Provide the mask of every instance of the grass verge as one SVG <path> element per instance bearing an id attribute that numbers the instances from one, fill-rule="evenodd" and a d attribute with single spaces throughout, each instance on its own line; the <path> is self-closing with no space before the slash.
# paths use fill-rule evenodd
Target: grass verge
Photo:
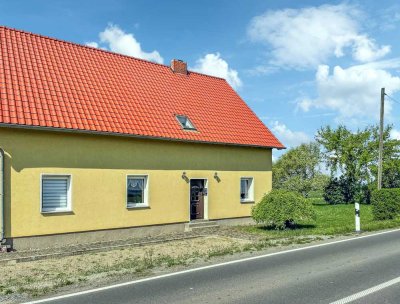
<path id="1" fill-rule="evenodd" d="M 314 207 L 317 214 L 317 218 L 315 221 L 305 222 L 299 222 L 296 229 L 286 230 L 276 230 L 272 227 L 254 226 L 244 226 L 240 228 L 245 232 L 261 234 L 269 239 L 274 239 L 286 237 L 291 237 L 313 235 L 344 235 L 354 232 L 355 228 L 355 214 L 354 205 L 329 205 L 319 200 L 314 200 Z M 372 210 L 372 205 L 361 205 L 360 209 L 361 219 L 361 227 L 362 231 L 373 231 L 386 229 L 400 227 L 400 218 L 384 221 L 377 221 L 373 219 Z"/>

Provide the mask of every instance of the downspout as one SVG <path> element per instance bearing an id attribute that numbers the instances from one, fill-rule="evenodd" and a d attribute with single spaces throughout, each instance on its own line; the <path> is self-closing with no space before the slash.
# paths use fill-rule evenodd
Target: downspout
<path id="1" fill-rule="evenodd" d="M 4 196 L 4 151 L 1 147 L 0 150 L 0 219 L 1 223 L 0 228 L 0 246 L 5 240 L 5 225 Z"/>

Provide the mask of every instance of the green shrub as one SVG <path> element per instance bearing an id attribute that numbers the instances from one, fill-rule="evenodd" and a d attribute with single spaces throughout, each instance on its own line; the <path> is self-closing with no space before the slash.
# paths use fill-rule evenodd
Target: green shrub
<path id="1" fill-rule="evenodd" d="M 372 192 L 369 186 L 367 185 L 363 185 L 361 189 L 362 195 L 362 202 L 366 204 L 371 204 L 371 194 Z"/>
<path id="2" fill-rule="evenodd" d="M 252 212 L 252 217 L 257 223 L 275 227 L 276 229 L 293 228 L 299 221 L 303 221 L 315 219 L 315 212 L 310 201 L 306 200 L 302 195 L 296 192 L 292 192 L 287 190 L 273 190 L 268 194 L 266 194 L 258 204 L 253 207 Z"/>
<path id="3" fill-rule="evenodd" d="M 400 215 L 400 188 L 391 188 L 393 189 L 388 189 L 374 190 L 371 196 L 371 200 L 373 207 L 372 211 L 373 213 L 374 219 L 379 220 L 384 220 L 393 219 Z"/>
<path id="4" fill-rule="evenodd" d="M 323 195 L 324 199 L 327 203 L 332 205 L 341 204 L 354 204 L 354 202 L 360 202 L 364 204 L 370 204 L 370 198 L 371 192 L 367 185 L 358 185 L 353 178 L 342 175 L 340 178 L 331 178 L 329 182 L 325 186 Z"/>
<path id="5" fill-rule="evenodd" d="M 347 204 L 353 204 L 357 201 L 358 202 L 362 201 L 363 199 L 362 193 L 358 192 L 357 190 L 360 185 L 361 188 L 361 185 L 357 183 L 354 177 L 355 176 L 348 176 L 342 175 L 340 178 L 340 182 L 343 195 L 344 201 Z"/>
<path id="6" fill-rule="evenodd" d="M 326 202 L 331 205 L 342 204 L 344 203 L 344 197 L 342 191 L 340 180 L 337 178 L 332 178 L 325 187 L 324 190 L 323 197 Z"/>

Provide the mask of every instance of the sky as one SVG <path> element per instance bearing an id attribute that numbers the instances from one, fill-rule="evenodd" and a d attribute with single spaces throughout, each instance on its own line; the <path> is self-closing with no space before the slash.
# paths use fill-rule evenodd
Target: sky
<path id="1" fill-rule="evenodd" d="M 380 90 L 384 86 L 389 97 L 385 101 L 385 122 L 393 125 L 392 137 L 400 139 L 400 4 L 397 0 L 331 1 L 305 1 L 209 0 L 200 1 L 168 0 L 58 1 L 0 0 L 0 24 L 6 26 L 108 50 L 168 65 L 171 59 L 177 58 L 186 61 L 191 70 L 225 78 L 261 119 L 288 148 L 312 141 L 318 129 L 327 125 L 334 127 L 343 124 L 353 130 L 378 123 L 379 116 Z M 275 160 L 283 151 L 274 151 Z"/>

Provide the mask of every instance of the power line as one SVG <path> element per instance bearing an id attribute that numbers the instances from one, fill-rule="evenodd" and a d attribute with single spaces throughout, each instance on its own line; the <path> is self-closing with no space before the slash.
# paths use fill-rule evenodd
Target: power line
<path id="1" fill-rule="evenodd" d="M 385 93 L 386 96 L 394 102 L 400 104 L 400 101 L 399 101 L 395 99 L 389 95 Z"/>

